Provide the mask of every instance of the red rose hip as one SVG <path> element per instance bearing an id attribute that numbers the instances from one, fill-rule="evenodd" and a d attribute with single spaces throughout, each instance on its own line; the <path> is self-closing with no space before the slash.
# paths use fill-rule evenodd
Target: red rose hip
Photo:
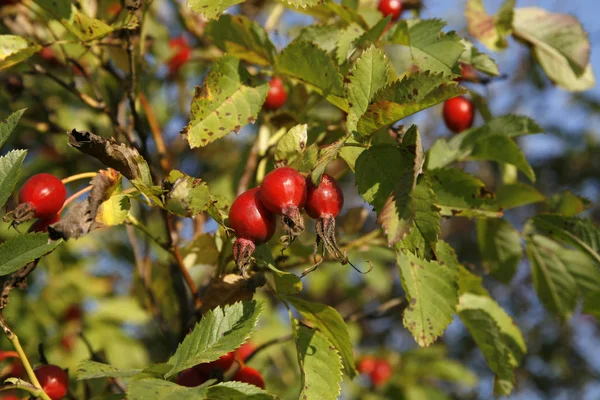
<path id="1" fill-rule="evenodd" d="M 246 366 L 242 366 L 234 375 L 232 378 L 233 381 L 243 382 L 254 385 L 264 390 L 265 386 L 264 381 L 260 373 L 256 370 L 250 367 Z"/>
<path id="2" fill-rule="evenodd" d="M 397 20 L 400 16 L 403 10 L 403 5 L 402 0 L 380 0 L 378 6 L 378 10 L 382 13 L 384 17 L 391 15 L 393 21 Z"/>
<path id="3" fill-rule="evenodd" d="M 176 383 L 181 386 L 190 387 L 195 387 L 200 385 L 208 380 L 206 376 L 201 373 L 194 368 L 189 368 L 179 373 L 176 379 Z"/>
<path id="4" fill-rule="evenodd" d="M 375 386 L 380 386 L 384 384 L 391 378 L 393 371 L 391 366 L 387 360 L 377 360 L 374 368 L 370 375 L 372 381 Z"/>
<path id="5" fill-rule="evenodd" d="M 35 370 L 35 374 L 40 383 L 45 393 L 53 400 L 61 399 L 66 396 L 68 389 L 68 374 L 62 369 L 55 365 L 42 365 Z"/>
<path id="6" fill-rule="evenodd" d="M 460 96 L 445 101 L 443 108 L 443 118 L 446 125 L 452 132 L 459 133 L 471 127 L 474 119 L 474 106 L 467 98 Z"/>
<path id="7" fill-rule="evenodd" d="M 336 217 L 342 209 L 344 198 L 342 190 L 336 180 L 327 174 L 323 174 L 321 181 L 318 186 L 315 186 L 310 178 L 307 178 L 307 200 L 305 205 L 305 209 L 307 213 L 311 218 L 316 219 L 328 216 Z"/>
<path id="8" fill-rule="evenodd" d="M 61 209 L 66 199 L 66 188 L 60 179 L 50 174 L 42 173 L 33 176 L 23 185 L 19 193 L 19 198 L 20 204 L 15 211 L 17 218 L 23 214 L 29 214 L 30 218 L 34 216 L 43 219 L 54 217 Z"/>
<path id="9" fill-rule="evenodd" d="M 272 236 L 275 230 L 276 225 L 275 218 L 261 202 L 259 198 L 259 188 L 253 188 L 239 195 L 233 203 L 230 210 L 229 217 L 229 225 L 234 231 L 237 237 L 233 247 L 234 258 L 238 266 L 243 272 L 248 265 L 252 254 L 257 244 L 261 244 L 267 242 Z"/>
<path id="10" fill-rule="evenodd" d="M 366 356 L 362 358 L 361 358 L 357 365 L 357 370 L 362 374 L 370 375 L 375 369 L 377 361 L 374 356 Z"/>
<path id="11" fill-rule="evenodd" d="M 188 62 L 191 57 L 191 49 L 184 37 L 180 36 L 181 37 L 172 38 L 169 42 L 170 47 L 174 53 L 171 57 L 167 62 L 167 65 L 170 75 L 174 75 Z"/>
<path id="12" fill-rule="evenodd" d="M 232 365 L 235 359 L 235 355 L 234 352 L 230 352 L 216 360 L 208 363 L 200 364 L 194 367 L 197 371 L 203 374 L 210 375 L 216 370 L 222 373 L 227 371 Z"/>
<path id="13" fill-rule="evenodd" d="M 269 89 L 264 103 L 264 107 L 269 110 L 276 110 L 284 106 L 287 100 L 287 93 L 281 79 L 277 77 L 273 77 L 269 83 Z"/>
<path id="14" fill-rule="evenodd" d="M 49 225 L 51 225 L 59 221 L 60 221 L 60 214 L 56 214 L 48 218 L 40 219 L 33 224 L 30 229 L 31 232 L 46 232 Z"/>

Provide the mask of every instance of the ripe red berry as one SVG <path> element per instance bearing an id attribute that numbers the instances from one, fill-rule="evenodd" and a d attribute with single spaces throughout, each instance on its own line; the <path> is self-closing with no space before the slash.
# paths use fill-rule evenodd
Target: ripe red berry
<path id="1" fill-rule="evenodd" d="M 287 98 L 287 93 L 280 78 L 274 76 L 269 83 L 269 89 L 265 100 L 264 107 L 269 110 L 276 110 L 284 106 L 286 102 Z"/>
<path id="2" fill-rule="evenodd" d="M 20 203 L 28 203 L 33 208 L 36 217 L 44 219 L 55 216 L 61 209 L 65 201 L 67 192 L 65 186 L 61 180 L 50 174 L 42 173 L 33 176 L 23 185 L 19 193 L 19 199 Z"/>
<path id="3" fill-rule="evenodd" d="M 235 355 L 237 359 L 243 362 L 244 361 L 256 350 L 256 347 L 250 342 L 246 342 L 239 348 L 235 351 Z"/>
<path id="4" fill-rule="evenodd" d="M 336 180 L 327 174 L 323 174 L 321 181 L 318 186 L 314 185 L 309 176 L 307 179 L 307 200 L 305 205 L 305 209 L 307 213 L 311 218 L 315 219 L 327 216 L 337 216 L 341 210 L 343 205 L 344 199 L 343 193 L 339 185 Z"/>
<path id="5" fill-rule="evenodd" d="M 187 63 L 191 57 L 191 48 L 184 37 L 180 36 L 181 37 L 172 38 L 169 42 L 170 47 L 174 53 L 171 57 L 167 62 L 167 66 L 170 74 L 173 75 L 177 73 L 183 65 Z"/>
<path id="6" fill-rule="evenodd" d="M 217 370 L 221 372 L 226 372 L 232 365 L 234 361 L 235 357 L 234 352 L 231 352 L 226 354 L 218 359 L 209 363 L 201 364 L 194 367 L 197 371 L 204 374 L 209 375 L 214 371 Z"/>
<path id="7" fill-rule="evenodd" d="M 298 235 L 304 231 L 304 221 L 299 209 L 305 205 L 307 196 L 306 182 L 303 176 L 295 169 L 288 167 L 282 167 L 274 170 L 266 175 L 260 187 L 260 200 L 265 207 L 273 213 L 282 215 L 282 224 L 289 236 L 289 243 L 291 243 Z"/>
<path id="8" fill-rule="evenodd" d="M 176 383 L 181 386 L 190 387 L 195 387 L 201 385 L 209 379 L 206 376 L 194 368 L 189 368 L 179 373 L 176 379 Z"/>
<path id="9" fill-rule="evenodd" d="M 389 380 L 392 375 L 393 371 L 391 366 L 388 361 L 384 360 L 377 360 L 375 364 L 374 368 L 370 375 L 372 381 L 375 386 L 380 386 L 384 384 Z"/>
<path id="10" fill-rule="evenodd" d="M 357 367 L 357 370 L 362 374 L 370 375 L 375 369 L 375 368 L 377 361 L 374 356 L 366 356 L 359 360 Z"/>
<path id="11" fill-rule="evenodd" d="M 235 199 L 231 207 L 229 215 L 229 226 L 235 231 L 237 238 L 233 247 L 234 258 L 238 266 L 243 272 L 249 263 L 256 244 L 261 244 L 267 242 L 272 236 L 275 230 L 276 224 L 274 216 L 264 207 L 259 198 L 259 188 L 253 188 L 243 193 Z"/>
<path id="12" fill-rule="evenodd" d="M 40 219 L 33 224 L 30 229 L 31 232 L 46 232 L 49 225 L 51 225 L 59 221 L 60 221 L 60 214 L 56 214 L 48 218 Z"/>
<path id="13" fill-rule="evenodd" d="M 380 0 L 378 6 L 378 10 L 382 13 L 384 17 L 391 15 L 393 21 L 397 20 L 400 16 L 403 10 L 403 5 L 402 0 Z"/>
<path id="14" fill-rule="evenodd" d="M 243 382 L 254 385 L 262 389 L 265 389 L 265 384 L 263 379 L 260 373 L 256 370 L 252 368 L 247 366 L 243 366 L 236 372 L 232 378 L 233 381 Z"/>
<path id="15" fill-rule="evenodd" d="M 443 107 L 443 117 L 446 125 L 452 132 L 459 133 L 471 127 L 474 119 L 474 106 L 469 100 L 461 96 L 446 100 Z"/>
<path id="16" fill-rule="evenodd" d="M 68 389 L 68 374 L 62 369 L 55 365 L 42 365 L 35 370 L 35 374 L 39 381 L 42 388 L 52 400 L 58 400 L 66 396 Z"/>

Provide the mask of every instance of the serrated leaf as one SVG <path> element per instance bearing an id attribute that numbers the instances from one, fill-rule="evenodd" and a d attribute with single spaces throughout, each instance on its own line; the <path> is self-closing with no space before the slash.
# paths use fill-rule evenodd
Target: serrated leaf
<path id="1" fill-rule="evenodd" d="M 336 400 L 341 392 L 340 384 L 342 380 L 342 365 L 340 357 L 331 344 L 321 332 L 304 326 L 300 326 L 297 320 L 292 320 L 292 327 L 296 345 L 301 377 L 301 392 L 298 398 L 303 399 Z"/>
<path id="2" fill-rule="evenodd" d="M 191 107 L 191 121 L 182 131 L 192 148 L 203 146 L 223 137 L 233 131 L 237 132 L 248 123 L 253 123 L 262 107 L 268 90 L 268 83 L 256 83 L 237 57 L 226 55 L 213 63 L 211 70 L 201 88 L 197 88 Z"/>
<path id="3" fill-rule="evenodd" d="M 42 49 L 41 45 L 29 43 L 27 40 L 20 36 L 14 35 L 0 35 L 0 70 L 8 68 L 21 62 L 27 59 Z"/>
<path id="4" fill-rule="evenodd" d="M 284 163 L 288 165 L 292 164 L 295 160 L 301 158 L 306 148 L 307 140 L 308 124 L 299 124 L 289 129 L 281 138 L 277 143 L 274 156 L 275 161 L 279 163 Z"/>
<path id="5" fill-rule="evenodd" d="M 511 33 L 513 17 L 513 9 L 515 4 L 515 0 L 506 0 L 495 16 L 488 15 L 484 7 L 482 0 L 468 0 L 465 13 L 468 28 L 470 34 L 481 42 L 492 51 L 497 51 L 507 47 L 506 36 Z"/>
<path id="6" fill-rule="evenodd" d="M 278 72 L 299 80 L 326 98 L 331 103 L 345 111 L 348 111 L 348 105 L 345 95 L 342 76 L 338 68 L 334 62 L 324 50 L 319 48 L 316 44 L 299 40 L 296 40 L 291 43 L 278 55 L 276 63 L 276 68 Z"/>
<path id="7" fill-rule="evenodd" d="M 123 370 L 110 365 L 90 360 L 82 360 L 77 366 L 74 376 L 77 380 L 85 380 L 89 379 L 113 377 L 120 378 L 130 377 L 142 371 L 139 369 L 131 369 Z"/>
<path id="8" fill-rule="evenodd" d="M 322 0 L 284 0 L 285 2 L 286 3 L 296 8 L 302 8 L 313 7 L 319 4 Z"/>
<path id="9" fill-rule="evenodd" d="M 8 275 L 20 269 L 20 268 L 54 250 L 57 246 L 61 244 L 61 240 L 50 243 L 48 243 L 48 234 L 42 233 L 33 233 L 19 236 L 9 239 L 0 244 L 0 276 Z"/>
<path id="10" fill-rule="evenodd" d="M 336 48 L 336 44 L 340 36 L 343 29 L 341 26 L 337 25 L 311 25 L 303 27 L 300 31 L 296 39 L 307 42 L 313 42 L 328 53 L 333 53 Z"/>
<path id="11" fill-rule="evenodd" d="M 208 24 L 206 30 L 206 34 L 212 38 L 215 45 L 225 52 L 250 63 L 267 66 L 274 62 L 276 54 L 276 49 L 269 38 L 267 33 L 261 26 L 245 17 L 240 15 L 236 16 L 226 14 L 220 17 L 219 19 Z"/>
<path id="12" fill-rule="evenodd" d="M 497 189 L 496 196 L 496 201 L 503 209 L 507 209 L 519 207 L 530 204 L 540 202 L 545 200 L 545 196 L 532 186 L 517 181 L 516 183 L 504 185 Z"/>
<path id="13" fill-rule="evenodd" d="M 533 223 L 538 229 L 563 242 L 576 247 L 585 253 L 600 266 L 600 229 L 590 219 L 583 219 L 576 217 L 569 217 L 553 214 L 544 214 L 533 217 Z"/>
<path id="14" fill-rule="evenodd" d="M 234 381 L 224 382 L 208 387 L 206 400 L 277 400 L 277 397 L 269 394 L 256 386 L 246 383 Z"/>
<path id="15" fill-rule="evenodd" d="M 3 207 L 15 188 L 19 175 L 22 164 L 27 154 L 27 150 L 14 150 L 0 157 L 0 207 Z"/>
<path id="16" fill-rule="evenodd" d="M 451 162 L 468 160 L 479 141 L 488 141 L 490 137 L 498 135 L 510 138 L 519 136 L 539 133 L 543 132 L 542 128 L 537 125 L 533 120 L 527 117 L 514 115 L 509 115 L 492 119 L 482 126 L 470 129 L 454 136 L 450 140 L 442 139 L 437 140 L 431 148 L 428 154 L 427 163 L 427 169 L 433 169 L 448 166 Z"/>
<path id="17" fill-rule="evenodd" d="M 420 70 L 424 71 L 439 72 L 447 75 L 451 75 L 459 72 L 457 64 L 459 58 L 464 51 L 464 47 L 459 37 L 453 32 L 446 33 L 442 31 L 446 24 L 442 19 L 426 19 L 424 20 L 400 20 L 397 24 L 396 30 L 390 39 L 394 43 L 409 46 L 414 63 Z"/>
<path id="18" fill-rule="evenodd" d="M 248 339 L 256 326 L 262 307 L 259 303 L 252 301 L 243 301 L 223 308 L 219 307 L 206 313 L 193 330 L 178 347 L 175 353 L 168 362 L 173 368 L 164 376 L 168 378 L 179 372 L 198 364 L 214 361 L 223 355 L 236 349 Z"/>
<path id="19" fill-rule="evenodd" d="M 547 200 L 548 212 L 569 216 L 574 216 L 594 206 L 593 203 L 588 199 L 577 195 L 568 190 L 563 192 L 555 194 L 548 199 Z"/>
<path id="20" fill-rule="evenodd" d="M 337 62 L 342 65 L 351 55 L 354 51 L 356 47 L 352 45 L 357 39 L 363 35 L 365 31 L 358 23 L 352 23 L 340 32 L 336 45 L 335 54 Z"/>
<path id="21" fill-rule="evenodd" d="M 222 0 L 218 1 L 212 0 L 187 0 L 186 6 L 195 12 L 204 16 L 209 19 L 216 19 L 229 7 L 243 2 L 243 0 Z"/>
<path id="22" fill-rule="evenodd" d="M 533 183 L 535 180 L 535 173 L 518 146 L 513 139 L 500 135 L 493 135 L 488 137 L 484 140 L 480 140 L 475 143 L 468 159 L 494 161 L 513 165 L 523 172 Z"/>
<path id="23" fill-rule="evenodd" d="M 459 294 L 470 293 L 483 296 L 489 296 L 488 292 L 483 286 L 481 277 L 468 270 L 465 266 L 459 265 L 458 271 L 459 277 L 458 281 L 459 285 Z"/>
<path id="24" fill-rule="evenodd" d="M 579 91 L 590 89 L 595 85 L 594 75 L 590 63 L 590 44 L 587 34 L 576 17 L 566 14 L 552 13 L 540 8 L 532 7 L 515 9 L 513 27 L 515 36 L 525 41 L 532 46 L 534 55 L 550 79 L 558 85 L 568 90 Z"/>
<path id="25" fill-rule="evenodd" d="M 515 229 L 509 221 L 505 219 L 479 219 L 477 223 L 477 240 L 482 260 L 484 265 L 493 276 L 505 283 L 509 283 L 515 273 L 522 258 L 521 240 L 519 232 Z"/>
<path id="26" fill-rule="evenodd" d="M 424 109 L 464 93 L 464 89 L 456 86 L 456 82 L 449 80 L 449 77 L 442 74 L 434 74 L 427 72 L 417 72 L 383 88 L 376 93 L 373 102 L 359 119 L 357 129 L 359 134 L 364 137 L 368 137 L 380 129 Z"/>
<path id="27" fill-rule="evenodd" d="M 99 39 L 112 32 L 114 29 L 103 21 L 88 16 L 78 11 L 73 17 L 72 23 L 68 19 L 63 19 L 62 22 L 66 29 L 80 40 L 83 41 L 89 41 Z"/>
<path id="28" fill-rule="evenodd" d="M 63 19 L 70 20 L 72 12 L 72 2 L 69 0 L 34 0 L 38 5 L 54 17 L 59 20 Z"/>
<path id="29" fill-rule="evenodd" d="M 287 272 L 282 271 L 278 269 L 271 263 L 267 263 L 268 268 L 273 272 L 273 277 L 275 285 L 275 290 L 277 294 L 284 295 L 293 295 L 301 292 L 303 287 L 302 281 L 300 279 L 297 275 Z"/>
<path id="30" fill-rule="evenodd" d="M 202 386 L 198 387 L 189 387 L 181 386 L 175 383 L 159 379 L 151 378 L 149 379 L 135 380 L 129 383 L 127 391 L 127 398 L 130 400 L 145 400 L 150 399 L 173 400 L 185 399 L 196 400 L 203 400 L 207 399 L 207 387 Z"/>
<path id="31" fill-rule="evenodd" d="M 111 197 L 106 201 L 101 204 L 96 215 L 95 221 L 107 226 L 113 226 L 121 224 L 125 221 L 131 208 L 130 199 L 128 195 L 119 194 Z"/>
<path id="32" fill-rule="evenodd" d="M 5 144 L 7 140 L 10 136 L 20 120 L 26 109 L 24 108 L 13 112 L 10 116 L 0 123 L 0 148 Z"/>
<path id="33" fill-rule="evenodd" d="M 420 346 L 426 347 L 435 342 L 452 320 L 458 301 L 458 281 L 457 272 L 450 267 L 441 265 L 437 262 L 424 260 L 407 251 L 398 253 L 397 260 L 402 284 L 409 304 L 403 315 L 403 324 L 411 333 Z"/>
<path id="34" fill-rule="evenodd" d="M 441 214 L 445 216 L 462 216 L 471 217 L 475 216 L 486 217 L 499 217 L 502 215 L 501 208 L 494 199 L 493 194 L 486 190 L 485 185 L 477 178 L 458 169 L 452 168 L 444 168 L 430 171 L 431 180 L 437 200 L 437 205 L 440 209 Z"/>
<path id="35" fill-rule="evenodd" d="M 472 66 L 479 71 L 487 74 L 491 76 L 498 76 L 499 72 L 498 67 L 494 60 L 488 55 L 484 53 L 479 51 L 472 43 L 462 38 L 462 43 L 464 47 L 464 52 L 461 54 L 460 59 L 461 62 L 468 64 Z"/>
<path id="36" fill-rule="evenodd" d="M 172 170 L 163 185 L 166 190 L 164 197 L 165 208 L 172 213 L 185 217 L 193 217 L 204 211 L 208 210 L 213 204 L 213 201 L 210 190 L 205 182 L 199 179 L 191 177 L 177 170 Z"/>
<path id="37" fill-rule="evenodd" d="M 333 344 L 341 356 L 343 365 L 347 375 L 352 379 L 356 374 L 352 346 L 347 326 L 337 310 L 327 305 L 308 301 L 292 296 L 285 296 L 285 300 L 289 302 L 297 311 L 317 329 Z"/>
<path id="38" fill-rule="evenodd" d="M 347 95 L 349 103 L 349 109 L 347 119 L 347 128 L 349 132 L 355 132 L 359 118 L 363 115 L 376 92 L 388 84 L 389 74 L 391 67 L 390 62 L 383 51 L 373 46 L 364 51 L 356 62 L 352 70 L 347 88 Z"/>

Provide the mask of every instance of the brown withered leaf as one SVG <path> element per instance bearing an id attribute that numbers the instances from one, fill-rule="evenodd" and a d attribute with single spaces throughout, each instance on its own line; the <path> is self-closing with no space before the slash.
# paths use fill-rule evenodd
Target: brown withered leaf
<path id="1" fill-rule="evenodd" d="M 121 174 L 112 168 L 105 170 L 100 170 L 98 174 L 91 180 L 92 189 L 88 197 L 83 201 L 71 208 L 60 221 L 47 227 L 51 239 L 56 240 L 61 238 L 66 240 L 72 238 L 76 239 L 86 234 L 95 229 L 102 227 L 102 224 L 95 222 L 95 218 L 99 207 L 104 201 L 108 200 L 115 191 L 120 186 Z"/>
<path id="2" fill-rule="evenodd" d="M 256 288 L 264 285 L 266 281 L 264 274 L 258 273 L 247 279 L 240 275 L 236 274 L 229 274 L 222 277 L 215 278 L 204 291 L 203 302 L 200 310 L 203 315 L 208 311 L 217 307 L 232 304 L 239 301 L 247 300 L 251 300 L 255 292 Z"/>
<path id="3" fill-rule="evenodd" d="M 145 159 L 139 153 L 137 149 L 123 143 L 118 142 L 111 138 L 105 138 L 90 132 L 81 132 L 74 129 L 69 134 L 69 144 L 80 151 L 97 159 L 107 166 L 118 171 L 130 181 L 135 180 L 141 181 L 145 186 L 152 186 L 152 179 L 149 167 Z"/>

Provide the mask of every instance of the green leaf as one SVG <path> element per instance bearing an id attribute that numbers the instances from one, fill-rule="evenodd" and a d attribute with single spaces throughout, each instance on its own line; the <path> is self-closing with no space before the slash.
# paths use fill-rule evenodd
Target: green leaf
<path id="1" fill-rule="evenodd" d="M 168 191 L 164 194 L 165 204 L 165 208 L 172 213 L 185 217 L 193 217 L 204 211 L 208 210 L 213 204 L 213 200 L 209 189 L 205 181 L 191 177 L 177 170 L 172 170 L 166 180 L 164 185 Z"/>
<path id="2" fill-rule="evenodd" d="M 364 51 L 356 62 L 350 75 L 349 82 L 347 86 L 347 95 L 350 107 L 348 112 L 347 121 L 348 132 L 355 132 L 359 118 L 363 115 L 376 92 L 388 84 L 389 72 L 392 68 L 389 60 L 383 51 L 375 47 L 371 47 Z"/>
<path id="3" fill-rule="evenodd" d="M 301 292 L 303 287 L 302 282 L 299 277 L 294 274 L 287 272 L 282 271 L 276 268 L 272 263 L 268 263 L 267 265 L 269 269 L 273 272 L 273 276 L 275 284 L 275 290 L 277 294 L 284 295 L 293 295 Z"/>
<path id="4" fill-rule="evenodd" d="M 498 12 L 496 16 L 489 16 L 485 10 L 482 0 L 468 0 L 465 14 L 467 22 L 467 26 L 471 35 L 480 41 L 488 48 L 493 51 L 497 51 L 507 47 L 506 37 L 511 33 L 512 22 L 513 18 L 513 9 L 515 4 L 515 0 L 506 0 Z"/>
<path id="5" fill-rule="evenodd" d="M 175 383 L 159 379 L 151 378 L 149 379 L 135 380 L 129 383 L 127 393 L 127 399 L 132 400 L 145 400 L 150 399 L 173 400 L 185 399 L 196 400 L 203 400 L 208 399 L 207 394 L 207 387 L 203 386 L 195 387 L 187 387 L 181 386 Z"/>
<path id="6" fill-rule="evenodd" d="M 63 19 L 62 22 L 66 29 L 80 40 L 83 41 L 89 41 L 99 39 L 112 32 L 115 29 L 108 25 L 104 22 L 98 19 L 92 18 L 78 11 L 74 16 L 71 23 L 67 19 Z"/>
<path id="7" fill-rule="evenodd" d="M 42 49 L 42 47 L 38 45 L 29 43 L 27 40 L 20 36 L 14 35 L 0 35 L 0 70 L 8 68 L 21 62 L 27 59 Z"/>
<path id="8" fill-rule="evenodd" d="M 448 165 L 452 162 L 468 160 L 481 141 L 482 143 L 490 139 L 490 137 L 499 135 L 511 138 L 523 135 L 534 134 L 544 132 L 534 121 L 527 117 L 514 115 L 509 115 L 492 119 L 482 126 L 470 129 L 454 136 L 450 140 L 440 139 L 434 143 L 428 154 L 427 169 L 433 169 L 443 167 Z"/>
<path id="9" fill-rule="evenodd" d="M 575 217 L 568 217 L 552 214 L 544 214 L 533 217 L 533 223 L 537 228 L 560 241 L 578 248 L 585 253 L 600 266 L 600 229 L 590 219 L 582 219 Z"/>
<path id="10" fill-rule="evenodd" d="M 576 17 L 566 14 L 552 13 L 540 8 L 532 7 L 515 9 L 513 25 L 515 36 L 532 46 L 535 57 L 550 79 L 558 85 L 568 90 L 575 91 L 583 91 L 595 87 L 595 81 L 590 62 L 590 43 L 587 34 Z"/>
<path id="11" fill-rule="evenodd" d="M 308 301 L 292 296 L 285 296 L 284 299 L 290 303 L 304 318 L 312 323 L 316 329 L 320 330 L 326 339 L 334 345 L 342 358 L 342 362 L 347 375 L 352 379 L 356 374 L 354 363 L 353 351 L 347 326 L 337 310 L 327 305 Z"/>
<path id="12" fill-rule="evenodd" d="M 257 84 L 237 58 L 227 55 L 214 62 L 210 72 L 201 88 L 197 88 L 191 107 L 191 121 L 182 132 L 186 136 L 191 148 L 203 146 L 225 136 L 232 131 L 237 132 L 248 123 L 253 123 L 262 107 L 268 90 L 268 83 Z"/>
<path id="13" fill-rule="evenodd" d="M 26 109 L 24 108 L 13 112 L 10 116 L 0 123 L 0 148 L 5 144 L 7 140 L 10 136 L 20 120 Z"/>
<path id="14" fill-rule="evenodd" d="M 253 385 L 241 382 L 233 381 L 224 382 L 208 387 L 207 392 L 206 400 L 277 400 L 277 397 L 269 394 L 265 391 Z"/>
<path id="15" fill-rule="evenodd" d="M 484 53 L 479 51 L 472 43 L 462 38 L 461 42 L 464 47 L 464 52 L 461 54 L 460 59 L 461 62 L 471 65 L 479 71 L 487 74 L 491 76 L 498 76 L 499 72 L 498 67 L 494 60 L 488 55 Z"/>
<path id="16" fill-rule="evenodd" d="M 38 5 L 46 11 L 50 13 L 53 17 L 59 20 L 63 19 L 68 20 L 71 18 L 72 12 L 72 2 L 69 0 L 34 0 Z"/>
<path id="17" fill-rule="evenodd" d="M 113 196 L 101 204 L 96 215 L 95 221 L 107 226 L 113 226 L 122 224 L 126 219 L 129 214 L 131 206 L 130 201 L 130 196 L 122 194 L 118 194 Z"/>
<path id="18" fill-rule="evenodd" d="M 357 129 L 359 134 L 367 138 L 382 128 L 398 121 L 417 112 L 464 93 L 464 89 L 457 86 L 449 77 L 442 74 L 434 74 L 426 71 L 413 74 L 393 83 L 377 92 L 374 97 L 373 102 L 359 120 Z"/>
<path id="19" fill-rule="evenodd" d="M 298 399 L 311 399 L 336 400 L 341 393 L 341 389 L 340 384 L 342 380 L 342 365 L 340 357 L 337 351 L 332 350 L 332 345 L 321 332 L 304 326 L 300 326 L 297 320 L 292 320 L 292 327 L 296 345 L 301 377 L 301 392 Z"/>
<path id="20" fill-rule="evenodd" d="M 433 188 L 437 199 L 437 206 L 440 207 L 440 211 L 443 216 L 461 216 L 472 217 L 476 216 L 485 217 L 500 217 L 502 214 L 501 209 L 493 197 L 493 194 L 486 190 L 484 184 L 477 178 L 458 169 L 452 168 L 444 168 L 430 171 Z"/>
<path id="21" fill-rule="evenodd" d="M 336 25 L 310 25 L 302 28 L 299 33 L 296 39 L 307 42 L 312 42 L 328 53 L 332 53 L 336 50 L 336 45 L 341 34 L 343 27 Z"/>
<path id="22" fill-rule="evenodd" d="M 555 194 L 547 200 L 548 211 L 552 213 L 561 214 L 567 216 L 574 216 L 584 211 L 589 208 L 593 207 L 593 203 L 587 199 L 576 195 L 569 190 Z"/>
<path id="23" fill-rule="evenodd" d="M 82 360 L 78 365 L 74 375 L 77 380 L 82 380 L 111 377 L 122 378 L 130 377 L 142 371 L 138 369 L 133 369 L 123 370 L 110 365 L 90 360 Z"/>
<path id="24" fill-rule="evenodd" d="M 320 0 L 284 0 L 285 2 L 286 3 L 298 9 L 298 8 L 302 8 L 313 7 L 317 5 L 322 1 Z"/>
<path id="25" fill-rule="evenodd" d="M 469 159 L 480 160 L 494 161 L 513 165 L 521 171 L 533 182 L 535 181 L 535 173 L 518 146 L 513 139 L 500 135 L 493 135 L 478 141 L 473 146 Z"/>
<path id="26" fill-rule="evenodd" d="M 394 43 L 409 46 L 415 64 L 420 70 L 424 71 L 439 72 L 448 75 L 459 73 L 457 63 L 459 58 L 464 51 L 464 47 L 460 39 L 455 32 L 444 33 L 442 30 L 446 24 L 442 19 L 427 19 L 425 20 L 400 20 L 397 24 L 396 30 L 390 39 Z"/>
<path id="27" fill-rule="evenodd" d="M 482 260 L 484 265 L 494 277 L 505 283 L 510 282 L 517 269 L 522 257 L 522 252 L 519 232 L 514 228 L 510 222 L 505 219 L 479 219 L 477 222 L 477 238 Z"/>
<path id="28" fill-rule="evenodd" d="M 215 45 L 225 52 L 249 63 L 268 66 L 274 62 L 276 54 L 276 49 L 270 40 L 266 31 L 259 25 L 255 22 L 250 20 L 244 16 L 234 16 L 226 14 L 222 16 L 216 21 L 209 23 L 206 29 L 206 34 L 212 38 Z"/>
<path id="29" fill-rule="evenodd" d="M 223 307 L 219 307 L 206 313 L 193 330 L 178 347 L 175 353 L 168 362 L 173 368 L 164 376 L 168 378 L 179 372 L 198 364 L 214 361 L 223 355 L 236 349 L 248 339 L 254 330 L 263 307 L 254 301 L 244 301 Z"/>
<path id="30" fill-rule="evenodd" d="M 29 263 L 49 253 L 62 243 L 62 240 L 48 243 L 48 235 L 44 233 L 33 233 L 15 237 L 7 240 L 0 245 L 0 276 L 8 275 L 18 270 Z"/>
<path id="31" fill-rule="evenodd" d="M 293 127 L 281 137 L 281 138 L 277 143 L 274 156 L 275 161 L 279 163 L 285 162 L 286 165 L 291 165 L 296 160 L 301 159 L 306 148 L 307 140 L 308 124 L 300 124 Z"/>
<path id="32" fill-rule="evenodd" d="M 532 186 L 519 182 L 516 183 L 504 185 L 497 189 L 496 196 L 496 201 L 503 209 L 507 209 L 519 207 L 530 204 L 540 202 L 545 200 L 545 196 Z"/>
<path id="33" fill-rule="evenodd" d="M 458 315 L 469 331 L 483 354 L 489 366 L 496 375 L 494 391 L 496 395 L 509 395 L 514 386 L 514 374 L 513 369 L 518 366 L 527 350 L 522 334 L 516 324 L 494 300 L 487 296 L 466 293 L 461 295 L 458 307 Z"/>
<path id="34" fill-rule="evenodd" d="M 311 177 L 312 181 L 315 185 L 319 183 L 322 175 L 325 171 L 328 164 L 337 158 L 343 148 L 345 141 L 341 139 L 324 147 L 319 150 L 318 158 L 311 173 Z"/>
<path id="35" fill-rule="evenodd" d="M 281 52 L 277 58 L 276 66 L 278 72 L 299 80 L 323 96 L 330 102 L 345 111 L 348 111 L 348 106 L 343 85 L 343 78 L 337 66 L 328 54 L 313 43 L 297 40 L 291 43 Z"/>
<path id="36" fill-rule="evenodd" d="M 19 175 L 22 164 L 27 153 L 27 150 L 12 150 L 4 156 L 0 157 L 0 207 L 3 207 L 15 188 Z"/>
<path id="37" fill-rule="evenodd" d="M 435 342 L 452 320 L 458 301 L 458 291 L 457 272 L 453 269 L 437 262 L 420 259 L 410 252 L 400 252 L 397 257 L 397 261 L 403 288 L 404 288 L 409 305 L 404 312 L 403 319 L 404 326 L 409 330 L 419 345 L 426 347 Z"/>
<path id="38" fill-rule="evenodd" d="M 193 11 L 204 16 L 209 19 L 216 19 L 229 7 L 243 2 L 243 0 L 221 0 L 217 1 L 213 0 L 187 0 L 187 7 Z"/>
<path id="39" fill-rule="evenodd" d="M 336 58 L 339 64 L 343 64 L 347 60 L 348 60 L 357 48 L 352 44 L 365 33 L 364 29 L 362 29 L 360 25 L 356 23 L 352 23 L 344 29 L 339 35 L 336 44 L 335 54 Z"/>

